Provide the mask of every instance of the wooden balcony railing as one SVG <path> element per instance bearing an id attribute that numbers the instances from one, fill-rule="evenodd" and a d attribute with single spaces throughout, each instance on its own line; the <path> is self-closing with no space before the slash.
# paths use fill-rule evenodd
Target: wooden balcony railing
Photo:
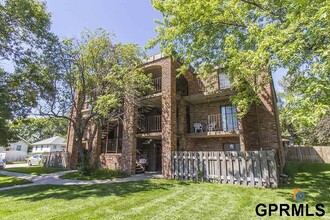
<path id="1" fill-rule="evenodd" d="M 153 116 L 141 118 L 138 121 L 138 132 L 140 133 L 157 132 L 161 131 L 161 115 L 156 115 L 158 116 Z"/>
<path id="2" fill-rule="evenodd" d="M 161 92 L 162 90 L 162 77 L 157 77 L 159 78 L 153 78 L 152 81 L 154 88 L 153 92 L 156 93 Z"/>
<path id="3" fill-rule="evenodd" d="M 212 115 L 208 115 L 207 126 L 207 131 L 220 131 L 221 129 L 221 114 L 214 114 Z"/>

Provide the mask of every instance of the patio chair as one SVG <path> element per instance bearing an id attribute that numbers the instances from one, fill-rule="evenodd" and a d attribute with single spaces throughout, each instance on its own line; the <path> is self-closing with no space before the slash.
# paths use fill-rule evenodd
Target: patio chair
<path id="1" fill-rule="evenodd" d="M 194 129 L 195 133 L 199 133 L 203 132 L 203 127 L 201 123 L 194 123 Z"/>

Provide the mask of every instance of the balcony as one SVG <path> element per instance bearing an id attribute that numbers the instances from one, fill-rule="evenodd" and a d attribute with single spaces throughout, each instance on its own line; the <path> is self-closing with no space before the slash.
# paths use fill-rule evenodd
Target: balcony
<path id="1" fill-rule="evenodd" d="M 161 130 L 161 115 L 157 115 L 155 116 L 144 117 L 139 119 L 138 120 L 138 133 L 145 133 L 160 132 Z"/>
<path id="2" fill-rule="evenodd" d="M 144 63 L 147 63 L 152 62 L 158 60 L 162 58 L 164 58 L 164 54 L 163 53 L 159 53 L 157 54 L 156 54 L 147 58 L 148 59 L 143 60 Z"/>
<path id="3" fill-rule="evenodd" d="M 158 78 L 153 78 L 152 80 L 153 88 L 154 88 L 152 92 L 153 93 L 158 93 L 162 91 L 162 77 L 156 77 Z"/>
<path id="4" fill-rule="evenodd" d="M 196 138 L 203 138 L 211 136 L 212 137 L 237 137 L 239 133 L 238 132 L 238 128 L 237 119 L 233 118 L 224 118 L 223 120 L 221 114 L 213 114 L 207 116 L 207 121 L 201 122 L 195 122 L 191 131 L 191 132 L 186 135 L 187 137 Z"/>

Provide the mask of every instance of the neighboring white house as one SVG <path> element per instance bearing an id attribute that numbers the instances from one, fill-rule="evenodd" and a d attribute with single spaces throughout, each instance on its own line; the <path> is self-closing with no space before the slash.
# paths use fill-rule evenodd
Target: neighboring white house
<path id="1" fill-rule="evenodd" d="M 32 151 L 32 153 L 39 153 L 50 152 L 54 152 L 65 151 L 66 145 L 66 141 L 64 138 L 57 136 L 50 138 L 39 141 L 32 144 L 31 145 L 33 146 Z"/>
<path id="2" fill-rule="evenodd" d="M 6 147 L 4 147 L 0 146 L 0 153 L 4 153 L 5 155 L 5 159 L 9 162 L 23 160 L 25 160 L 26 154 L 27 156 L 28 147 L 30 144 L 29 142 L 20 137 L 19 138 L 17 142 L 10 142 L 8 146 Z"/>

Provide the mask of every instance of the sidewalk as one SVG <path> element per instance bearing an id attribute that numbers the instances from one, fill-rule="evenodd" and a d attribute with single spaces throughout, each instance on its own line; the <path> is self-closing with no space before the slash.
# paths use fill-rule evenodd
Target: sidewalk
<path id="1" fill-rule="evenodd" d="M 110 180 L 78 180 L 64 179 L 60 179 L 59 177 L 67 173 L 74 172 L 77 170 L 72 170 L 68 171 L 64 171 L 53 173 L 41 175 L 41 176 L 25 174 L 5 171 L 0 171 L 0 174 L 19 178 L 25 179 L 30 181 L 34 183 L 13 186 L 0 188 L 0 191 L 18 188 L 28 187 L 32 186 L 41 185 L 51 184 L 52 185 L 77 185 L 100 184 L 109 184 L 118 183 L 148 179 L 153 178 L 162 178 L 162 175 L 158 173 L 150 173 L 133 175 L 133 176 L 125 178 L 121 178 Z"/>

